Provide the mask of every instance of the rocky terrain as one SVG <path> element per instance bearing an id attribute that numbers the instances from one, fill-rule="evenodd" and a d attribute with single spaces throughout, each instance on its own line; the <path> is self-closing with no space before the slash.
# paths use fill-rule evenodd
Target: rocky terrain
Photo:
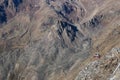
<path id="1" fill-rule="evenodd" d="M 120 0 L 0 0 L 0 80 L 119 80 L 120 78 L 120 49 Z"/>

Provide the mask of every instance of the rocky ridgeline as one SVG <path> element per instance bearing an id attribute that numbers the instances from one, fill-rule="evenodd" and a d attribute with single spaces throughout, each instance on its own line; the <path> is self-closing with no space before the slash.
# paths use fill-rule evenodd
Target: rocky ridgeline
<path id="1" fill-rule="evenodd" d="M 94 61 L 88 64 L 84 69 L 80 71 L 78 76 L 77 76 L 75 80 L 119 80 L 120 76 L 119 74 L 120 62 L 119 58 L 120 56 L 120 50 L 119 52 L 120 48 L 113 48 L 113 49 L 101 58 L 98 59 L 94 59 Z M 110 73 L 109 74 L 109 75 L 106 74 Z M 104 75 L 105 74 L 107 75 Z"/>

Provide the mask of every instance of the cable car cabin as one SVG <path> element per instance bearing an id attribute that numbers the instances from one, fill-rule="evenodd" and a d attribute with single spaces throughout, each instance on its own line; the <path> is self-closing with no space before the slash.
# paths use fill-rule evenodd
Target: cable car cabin
<path id="1" fill-rule="evenodd" d="M 98 53 L 93 56 L 93 57 L 99 59 L 101 57 L 100 54 L 98 54 Z"/>

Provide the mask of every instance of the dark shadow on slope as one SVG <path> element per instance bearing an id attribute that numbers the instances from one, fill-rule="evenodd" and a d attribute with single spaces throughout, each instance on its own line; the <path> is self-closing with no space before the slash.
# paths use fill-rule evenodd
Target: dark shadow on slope
<path id="1" fill-rule="evenodd" d="M 22 0 L 13 0 L 14 5 L 16 9 L 17 12 L 19 5 L 24 1 Z"/>
<path id="2" fill-rule="evenodd" d="M 60 21 L 60 26 L 58 30 L 59 31 L 57 31 L 59 36 L 62 36 L 64 29 L 66 31 L 67 35 L 71 41 L 71 42 L 74 41 L 77 36 L 77 34 L 78 30 L 76 26 L 73 25 L 63 21 Z"/>
<path id="3" fill-rule="evenodd" d="M 0 24 L 5 23 L 3 22 L 7 22 L 7 19 L 5 11 L 3 6 L 0 6 Z"/>

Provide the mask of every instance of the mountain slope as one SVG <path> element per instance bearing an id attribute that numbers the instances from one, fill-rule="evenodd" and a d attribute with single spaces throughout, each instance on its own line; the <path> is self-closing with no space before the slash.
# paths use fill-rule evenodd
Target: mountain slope
<path id="1" fill-rule="evenodd" d="M 93 80 L 105 80 L 110 79 L 113 72 L 119 62 L 119 58 L 117 62 L 115 57 L 105 58 L 106 56 L 110 56 L 111 50 L 117 47 L 119 54 L 120 43 L 120 4 L 120 0 L 62 0 L 34 0 L 36 1 L 30 0 L 1 0 L 0 3 L 0 80 L 90 80 L 89 77 Z M 97 59 L 93 57 L 97 52 L 102 57 Z M 96 63 L 94 64 L 99 66 L 103 65 L 103 68 L 99 67 L 92 66 L 93 63 L 93 66 L 95 61 Z M 111 64 L 112 66 L 104 69 L 106 63 L 108 66 Z M 87 66 L 88 68 L 84 73 L 82 72 Z M 92 69 L 94 68 L 98 71 L 97 73 Z M 107 64 L 106 59 L 111 62 Z M 87 72 L 91 73 L 87 75 Z M 99 73 L 101 75 L 95 75 Z M 115 65 L 113 64 L 115 60 Z M 111 70 L 111 72 L 108 71 Z M 117 78 L 114 79 L 117 80 Z"/>

